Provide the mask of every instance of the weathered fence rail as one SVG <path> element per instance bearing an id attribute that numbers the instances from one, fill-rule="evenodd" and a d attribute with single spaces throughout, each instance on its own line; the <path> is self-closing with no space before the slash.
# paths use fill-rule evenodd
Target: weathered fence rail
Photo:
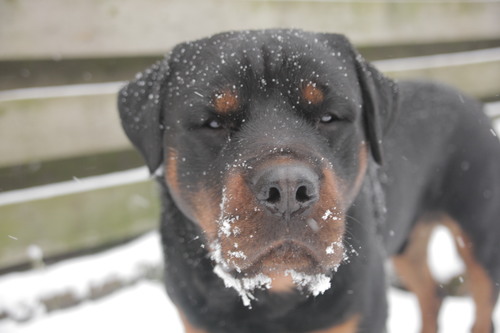
<path id="1" fill-rule="evenodd" d="M 358 45 L 390 45 L 453 41 L 495 39 L 499 37 L 500 25 L 500 3 L 493 1 L 465 1 L 461 0 L 433 1 L 387 1 L 289 0 L 152 0 L 139 1 L 131 0 L 74 0 L 69 7 L 65 0 L 41 0 L 0 1 L 0 59 L 42 59 L 113 57 L 162 54 L 175 44 L 225 30 L 279 27 L 299 27 L 309 30 L 345 33 Z"/>
<path id="2" fill-rule="evenodd" d="M 159 214 L 158 201 L 155 185 L 148 178 L 148 171 L 144 168 L 41 186 L 27 189 L 0 193 L 0 214 L 1 218 L 0 229 L 0 269 L 40 259 L 33 258 L 30 249 L 36 248 L 43 257 L 49 258 L 115 243 L 134 237 L 152 229 L 156 226 Z"/>

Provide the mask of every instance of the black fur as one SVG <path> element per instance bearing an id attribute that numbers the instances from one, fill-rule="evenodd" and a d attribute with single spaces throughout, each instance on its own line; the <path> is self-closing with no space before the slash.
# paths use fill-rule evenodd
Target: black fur
<path id="1" fill-rule="evenodd" d="M 119 108 L 123 126 L 130 139 L 143 155 L 151 173 L 167 164 L 169 150 L 177 151 L 179 194 L 161 176 L 163 210 L 161 228 L 166 264 L 165 277 L 167 292 L 191 324 L 214 333 L 251 333 L 308 332 L 333 326 L 355 316 L 360 318 L 359 332 L 384 333 L 387 315 L 385 260 L 403 250 L 409 233 L 418 219 L 427 214 L 444 212 L 457 220 L 473 242 L 476 259 L 487 271 L 497 290 L 500 282 L 500 251 L 497 245 L 500 233 L 500 143 L 492 133 L 490 120 L 482 113 L 480 104 L 448 86 L 426 82 L 394 82 L 384 76 L 358 54 L 345 37 L 333 34 L 320 34 L 291 30 L 258 31 L 223 33 L 210 38 L 179 45 L 162 61 L 154 65 L 120 91 Z M 258 290 L 251 309 L 242 305 L 239 295 L 213 273 L 214 264 L 209 253 L 206 234 L 190 207 L 191 197 L 205 187 L 221 191 L 229 165 L 235 161 L 252 161 L 275 145 L 285 147 L 300 157 L 303 145 L 328 158 L 338 178 L 353 182 L 359 157 L 357 149 L 363 141 L 367 142 L 372 155 L 361 189 L 351 203 L 346 215 L 346 231 L 343 242 L 357 254 L 330 273 L 332 288 L 315 298 L 297 291 L 284 294 Z M 293 89 L 304 79 L 327 82 L 327 103 L 340 121 L 326 129 L 313 118 L 320 110 L 294 107 L 294 91 L 283 94 L 284 80 Z M 219 132 L 206 128 L 211 114 L 207 110 L 213 91 L 223 89 L 229 83 L 240 89 L 241 109 L 226 118 L 217 116 L 225 128 Z M 220 198 L 213 198 L 211 205 L 219 206 Z"/>

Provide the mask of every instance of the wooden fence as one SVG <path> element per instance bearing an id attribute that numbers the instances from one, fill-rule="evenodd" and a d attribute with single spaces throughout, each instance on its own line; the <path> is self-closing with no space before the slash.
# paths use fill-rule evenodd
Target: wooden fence
<path id="1" fill-rule="evenodd" d="M 115 103 L 117 91 L 123 82 L 178 42 L 225 30 L 276 27 L 296 27 L 312 30 L 346 33 L 381 70 L 395 78 L 429 78 L 450 83 L 485 101 L 500 101 L 500 3 L 488 1 L 387 1 L 309 1 L 207 0 L 199 1 L 77 0 L 70 3 L 62 0 L 6 0 L 0 2 L 0 167 L 0 270 L 15 268 L 34 260 L 27 249 L 37 246 L 46 258 L 57 258 L 124 241 L 156 227 L 159 213 L 156 188 L 121 130 Z M 498 114 L 498 104 L 491 104 L 491 114 Z"/>

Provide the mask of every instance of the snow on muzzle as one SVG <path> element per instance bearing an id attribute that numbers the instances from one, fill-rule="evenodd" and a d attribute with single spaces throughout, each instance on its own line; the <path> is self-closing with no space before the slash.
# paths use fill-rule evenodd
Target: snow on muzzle
<path id="1" fill-rule="evenodd" d="M 337 269 L 344 257 L 343 236 L 345 229 L 345 218 L 338 180 L 332 168 L 328 165 L 317 166 L 289 156 L 280 156 L 265 161 L 250 169 L 235 167 L 229 171 L 223 190 L 217 221 L 217 238 L 213 240 L 211 245 L 214 259 L 226 273 L 236 277 L 250 277 L 262 274 L 269 275 L 284 274 L 288 271 L 306 274 L 327 273 Z"/>

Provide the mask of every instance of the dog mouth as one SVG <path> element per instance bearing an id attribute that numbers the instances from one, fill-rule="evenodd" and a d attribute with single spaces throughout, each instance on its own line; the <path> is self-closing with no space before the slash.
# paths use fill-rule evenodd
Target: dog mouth
<path id="1" fill-rule="evenodd" d="M 249 304 L 254 289 L 270 289 L 270 292 L 292 292 L 299 291 L 316 296 L 330 288 L 330 276 L 335 273 L 343 259 L 344 248 L 343 239 L 344 230 L 343 205 L 334 173 L 329 166 L 313 166 L 286 156 L 273 157 L 267 164 L 253 165 L 252 170 L 260 170 L 249 178 L 248 170 L 242 170 L 237 167 L 233 168 L 227 177 L 223 188 L 214 232 L 209 234 L 213 238 L 209 239 L 212 258 L 215 264 L 214 272 L 222 279 L 226 286 L 236 289 L 245 303 Z"/>
<path id="2" fill-rule="evenodd" d="M 247 260 L 242 267 L 230 267 L 225 263 L 217 263 L 214 271 L 224 282 L 226 286 L 235 289 L 241 297 L 245 306 L 251 307 L 251 301 L 255 299 L 253 292 L 257 289 L 267 289 L 278 292 L 286 292 L 294 289 L 316 296 L 323 293 L 331 287 L 329 273 L 313 250 L 307 245 L 295 240 L 283 240 L 275 243 L 260 251 L 256 251 L 253 260 Z"/>
<path id="3" fill-rule="evenodd" d="M 260 273 L 267 274 L 274 274 L 290 270 L 300 271 L 309 274 L 314 274 L 326 272 L 322 265 L 320 260 L 314 250 L 304 243 L 294 240 L 283 240 L 270 245 L 260 250 L 255 251 L 253 255 L 249 255 L 247 260 L 239 263 L 235 273 L 236 276 L 253 276 Z"/>

